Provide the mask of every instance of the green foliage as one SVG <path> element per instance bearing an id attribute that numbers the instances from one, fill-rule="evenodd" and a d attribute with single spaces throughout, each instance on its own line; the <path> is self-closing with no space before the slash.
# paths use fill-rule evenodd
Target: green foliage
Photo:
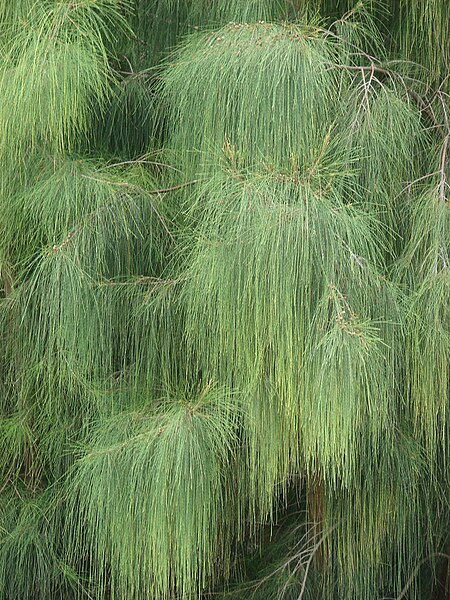
<path id="1" fill-rule="evenodd" d="M 93 417 L 110 411 L 110 396 L 116 375 L 127 365 L 126 353 L 121 351 L 119 337 L 127 337 L 133 306 L 114 288 L 122 282 L 129 282 L 129 287 L 139 286 L 139 279 L 158 276 L 162 267 L 162 252 L 170 239 L 158 195 L 152 194 L 152 179 L 137 166 L 123 170 L 96 165 L 86 160 L 67 158 L 41 177 L 3 208 L 2 252 L 11 271 L 16 274 L 18 289 L 8 300 L 9 309 L 2 317 L 4 330 L 8 332 L 5 356 L 9 364 L 9 380 L 17 382 L 3 401 L 7 407 L 19 406 L 31 412 L 25 416 L 42 437 L 39 451 L 52 467 L 67 459 L 67 437 L 73 437 L 80 426 L 86 427 Z M 55 428 L 55 420 L 60 421 L 60 426 Z"/>
<path id="2" fill-rule="evenodd" d="M 71 148 L 86 134 L 91 123 L 92 109 L 96 104 L 103 105 L 108 94 L 110 76 L 105 41 L 111 39 L 115 28 L 125 26 L 125 22 L 119 12 L 120 3 L 116 0 L 78 0 L 74 2 L 40 2 L 32 5 L 19 32 L 15 32 L 11 41 L 2 51 L 4 58 L 0 74 L 0 93 L 2 100 L 2 111 L 0 119 L 0 155 L 16 158 L 41 144 L 48 145 L 50 151 L 56 152 Z"/>
<path id="3" fill-rule="evenodd" d="M 381 324 L 376 323 L 385 310 L 383 302 L 389 294 L 373 267 L 377 260 L 378 248 L 370 227 L 373 219 L 361 210 L 342 202 L 342 197 L 325 190 L 334 188 L 329 180 L 308 183 L 296 173 L 289 179 L 280 175 L 260 176 L 229 183 L 219 178 L 214 189 L 208 185 L 208 203 L 185 285 L 187 328 L 199 370 L 220 381 L 226 381 L 248 392 L 251 479 L 259 479 L 263 490 L 271 499 L 276 481 L 287 478 L 294 465 L 305 464 L 331 481 L 348 477 L 358 449 L 359 428 L 373 430 L 373 444 L 384 429 L 389 413 L 389 360 L 383 347 Z"/>
<path id="4" fill-rule="evenodd" d="M 0 0 L 0 468 L 0 598 L 7 600 L 115 600 L 231 598 L 376 600 L 407 597 L 426 600 L 448 593 L 448 518 L 450 291 L 448 5 L 446 0 L 295 1 L 144 0 Z"/>
<path id="5" fill-rule="evenodd" d="M 218 0 L 135 0 L 135 12 L 133 23 L 137 38 L 137 44 L 130 46 L 129 52 L 133 62 L 142 67 L 153 66 L 174 47 L 181 37 L 205 26 L 221 26 L 229 22 L 249 23 L 261 21 L 282 20 L 290 14 L 297 15 L 297 9 L 292 3 L 285 0 L 229 0 L 225 2 Z"/>
<path id="6" fill-rule="evenodd" d="M 32 598 L 36 597 L 61 599 L 73 597 L 80 585 L 79 577 L 61 558 L 59 532 L 56 527 L 58 521 L 54 521 L 54 502 L 50 491 L 42 493 L 34 497 L 23 497 L 24 489 L 19 492 L 16 487 L 17 497 L 10 495 L 3 498 L 0 507 L 0 528 L 2 535 L 0 546 L 0 592 L 3 598 Z"/>
<path id="7" fill-rule="evenodd" d="M 79 462 L 71 490 L 68 520 L 72 537 L 70 546 L 89 566 L 90 580 L 100 583 L 99 598 L 109 587 L 114 598 L 170 597 L 172 588 L 176 589 L 180 598 L 189 598 L 201 592 L 219 565 L 221 574 L 229 568 L 231 540 L 236 533 L 233 521 L 236 504 L 233 464 L 238 441 L 237 428 L 239 409 L 224 392 L 208 384 L 201 391 L 160 400 L 158 408 L 120 415 L 106 423 L 93 433 L 91 445 Z M 110 577 L 105 580 L 105 572 L 110 572 Z"/>
<path id="8" fill-rule="evenodd" d="M 450 65 L 450 56 L 448 50 L 450 14 L 450 5 L 440 0 L 401 0 L 399 20 L 401 36 L 401 47 L 405 58 L 417 61 L 429 70 L 429 77 L 432 81 L 441 79 L 448 76 Z"/>
<path id="9" fill-rule="evenodd" d="M 448 212 L 448 201 L 441 199 L 442 181 L 440 176 L 434 186 L 429 186 L 414 199 L 414 205 L 410 207 L 410 235 L 399 265 L 400 275 L 407 279 L 412 290 L 407 300 L 408 353 L 407 374 L 408 390 L 407 394 L 409 407 L 417 436 L 422 440 L 429 452 L 434 452 L 439 444 L 448 454 L 448 415 L 449 379 L 447 374 L 448 352 L 450 345 L 450 323 L 448 311 L 450 284 L 448 269 L 450 262 L 449 250 L 450 232 L 450 224 Z"/>
<path id="10" fill-rule="evenodd" d="M 334 115 L 329 112 L 337 93 L 336 74 L 329 68 L 333 53 L 333 44 L 326 43 L 315 28 L 283 24 L 260 24 L 231 24 L 216 32 L 191 37 L 174 56 L 176 63 L 170 65 L 163 76 L 163 95 L 169 104 L 169 122 L 175 132 L 168 138 L 182 160 L 185 153 L 188 173 L 196 170 L 199 160 L 195 151 L 206 153 L 210 162 L 226 146 L 232 149 L 237 169 L 259 165 L 282 168 L 292 164 L 293 155 L 301 170 L 305 163 L 314 161 L 314 153 L 322 144 Z"/>

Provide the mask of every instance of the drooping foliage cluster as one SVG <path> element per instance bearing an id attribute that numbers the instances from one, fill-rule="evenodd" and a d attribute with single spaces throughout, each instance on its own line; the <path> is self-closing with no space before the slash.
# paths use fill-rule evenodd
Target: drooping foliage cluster
<path id="1" fill-rule="evenodd" d="M 0 0 L 0 576 L 0 599 L 123 600 L 228 598 L 378 600 L 382 598 L 443 599 L 449 591 L 449 476 L 450 222 L 449 218 L 450 106 L 450 4 L 445 0 L 39 0 Z"/>

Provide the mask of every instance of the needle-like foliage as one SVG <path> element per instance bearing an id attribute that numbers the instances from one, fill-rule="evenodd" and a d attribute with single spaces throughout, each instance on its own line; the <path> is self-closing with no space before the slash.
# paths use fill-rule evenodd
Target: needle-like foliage
<path id="1" fill-rule="evenodd" d="M 5 600 L 205 600 L 210 597 L 271 600 L 317 600 L 443 599 L 448 593 L 449 463 L 450 236 L 449 203 L 449 4 L 447 0 L 185 0 L 0 0 L 0 597 Z"/>
<path id="2" fill-rule="evenodd" d="M 287 168 L 296 159 L 300 168 L 314 160 L 314 153 L 323 143 L 334 116 L 330 112 L 337 95 L 336 74 L 329 68 L 334 44 L 327 44 L 313 27 L 259 23 L 253 24 L 231 24 L 218 31 L 205 35 L 192 37 L 179 51 L 175 58 L 176 62 L 167 69 L 163 79 L 163 94 L 170 106 L 169 123 L 174 130 L 168 141 L 185 160 L 187 169 L 191 171 L 207 156 L 209 162 L 227 145 L 232 148 L 237 168 L 253 166 L 257 163 L 262 166 Z M 198 157 L 198 151 L 203 151 L 203 156 Z"/>
<path id="3" fill-rule="evenodd" d="M 22 501 L 19 506 L 12 494 L 2 497 L 0 508 L 0 527 L 2 534 L 0 545 L 0 594 L 5 598 L 33 598 L 37 592 L 42 598 L 49 597 L 61 599 L 76 592 L 79 577 L 62 560 L 58 547 L 60 539 L 56 521 L 52 520 L 52 512 L 49 508 L 53 505 L 51 492 L 44 492 L 34 497 L 21 497 Z M 17 494 L 26 494 L 25 490 L 16 488 Z"/>
<path id="4" fill-rule="evenodd" d="M 212 583 L 217 568 L 227 571 L 230 560 L 230 551 L 237 524 L 233 522 L 236 503 L 233 464 L 238 441 L 237 434 L 239 406 L 226 394 L 209 383 L 198 392 L 160 400 L 159 407 L 142 409 L 138 412 L 121 414 L 103 425 L 94 433 L 90 447 L 78 463 L 71 489 L 69 516 L 72 554 L 79 554 L 86 564 L 90 580 L 100 585 L 100 598 L 108 588 L 113 598 L 127 599 L 150 597 L 171 598 L 175 590 L 179 598 L 190 598 Z"/>
<path id="5" fill-rule="evenodd" d="M 136 167 L 129 172 L 97 167 L 88 161 L 65 159 L 52 174 L 45 173 L 41 179 L 3 208 L 2 225 L 10 224 L 2 231 L 4 261 L 16 275 L 19 290 L 8 300 L 9 309 L 2 319 L 8 335 L 6 351 L 11 381 L 16 381 L 13 394 L 1 402 L 8 406 L 21 406 L 31 412 L 26 416 L 41 433 L 40 451 L 53 467 L 66 459 L 65 443 L 82 423 L 87 424 L 95 415 L 108 413 L 110 400 L 104 394 L 114 386 L 114 380 L 127 363 L 127 353 L 119 347 L 117 336 L 127 338 L 132 302 L 115 291 L 115 285 L 130 280 L 129 288 L 139 286 L 139 279 L 160 276 L 163 248 L 168 245 L 169 234 L 158 196 L 150 194 L 152 181 Z M 60 419 L 60 427 L 55 429 L 55 419 Z"/>
<path id="6" fill-rule="evenodd" d="M 217 180 L 216 187 L 208 186 L 208 203 L 184 287 L 189 343 L 200 371 L 245 391 L 247 403 L 251 480 L 262 496 L 257 503 L 265 507 L 274 494 L 276 483 L 288 479 L 292 469 L 305 468 L 321 472 L 327 481 L 346 480 L 359 453 L 360 436 L 370 433 L 375 448 L 380 435 L 384 435 L 391 410 L 389 399 L 393 393 L 392 358 L 385 344 L 392 344 L 392 330 L 380 322 L 388 305 L 395 303 L 389 290 L 374 268 L 379 252 L 373 233 L 373 217 L 333 193 L 331 181 L 305 183 L 297 172 L 289 179 L 284 175 L 255 176 L 239 181 Z"/>
<path id="7" fill-rule="evenodd" d="M 42 143 L 48 145 L 51 151 L 59 151 L 78 145 L 91 124 L 93 107 L 103 105 L 108 94 L 109 74 L 108 60 L 105 44 L 113 36 L 114 28 L 125 27 L 125 22 L 119 11 L 120 2 L 116 0 L 78 0 L 74 2 L 52 2 L 46 0 L 32 5 L 23 22 L 23 27 L 2 50 L 3 58 L 0 74 L 0 95 L 2 99 L 2 109 L 0 119 L 0 155 L 17 157 Z"/>
<path id="8" fill-rule="evenodd" d="M 409 293 L 407 300 L 408 352 L 407 374 L 409 407 L 415 431 L 430 453 L 434 453 L 440 445 L 448 454 L 448 402 L 450 390 L 449 386 L 448 367 L 450 340 L 450 321 L 448 309 L 450 289 L 449 269 L 450 263 L 450 226 L 448 201 L 441 194 L 447 194 L 445 182 L 440 176 L 434 186 L 428 185 L 414 200 L 409 217 L 410 227 L 408 242 L 398 265 L 400 274 L 405 281 Z"/>
<path id="9" fill-rule="evenodd" d="M 450 4 L 441 0 L 401 0 L 399 19 L 403 52 L 405 58 L 417 61 L 424 65 L 429 71 L 429 78 L 440 81 L 443 77 L 448 77 L 450 65 L 450 54 L 448 48 L 450 29 Z"/>
<path id="10" fill-rule="evenodd" d="M 231 22 L 248 23 L 255 23 L 259 21 L 275 21 L 284 19 L 288 16 L 297 16 L 299 8 L 294 3 L 284 0 L 229 0 L 225 2 L 218 0 L 135 0 L 134 28 L 138 39 L 138 45 L 130 45 L 130 54 L 132 61 L 141 66 L 148 67 L 153 65 L 163 58 L 167 51 L 172 49 L 182 36 L 207 26 L 221 26 Z"/>

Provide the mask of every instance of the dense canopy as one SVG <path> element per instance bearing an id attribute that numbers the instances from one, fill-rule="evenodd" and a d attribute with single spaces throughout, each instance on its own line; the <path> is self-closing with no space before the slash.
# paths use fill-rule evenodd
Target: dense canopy
<path id="1" fill-rule="evenodd" d="M 0 0 L 0 599 L 9 600 L 202 600 L 206 599 L 317 600 L 444 599 L 450 591 L 449 430 L 450 270 L 450 2 L 441 0 Z"/>

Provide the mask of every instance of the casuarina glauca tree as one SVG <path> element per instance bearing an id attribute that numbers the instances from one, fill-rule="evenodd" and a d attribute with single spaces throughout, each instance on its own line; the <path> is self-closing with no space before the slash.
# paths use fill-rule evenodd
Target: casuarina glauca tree
<path id="1" fill-rule="evenodd" d="M 444 599 L 449 591 L 449 311 L 450 3 L 446 0 L 0 0 L 0 475 L 0 599 L 9 600 L 197 600 L 206 599 L 317 600 Z"/>

